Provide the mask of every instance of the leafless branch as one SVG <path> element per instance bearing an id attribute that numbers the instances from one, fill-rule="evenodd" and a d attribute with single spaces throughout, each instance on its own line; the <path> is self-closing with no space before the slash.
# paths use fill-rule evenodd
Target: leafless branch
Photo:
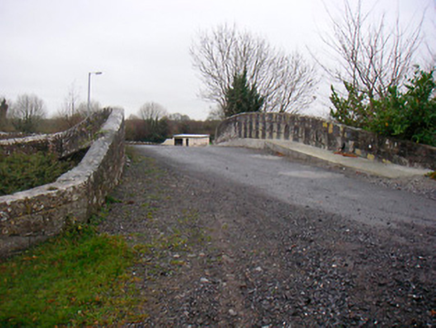
<path id="1" fill-rule="evenodd" d="M 374 16 L 374 11 L 362 12 L 362 1 L 358 0 L 355 9 L 350 5 L 350 1 L 345 0 L 343 14 L 338 17 L 327 11 L 331 21 L 332 33 L 322 34 L 321 39 L 338 64 L 335 68 L 328 67 L 324 64 L 320 64 L 327 73 L 338 81 L 350 83 L 359 90 L 367 92 L 372 97 L 383 97 L 390 86 L 399 85 L 412 67 L 415 53 L 421 42 L 422 19 L 413 29 L 410 25 L 403 29 L 398 13 L 394 25 L 391 29 L 387 24 L 387 20 L 384 14 L 377 20 Z"/>
<path id="2" fill-rule="evenodd" d="M 168 115 L 168 111 L 161 105 L 157 103 L 153 102 L 148 102 L 141 106 L 139 110 L 139 114 L 140 118 L 146 121 L 148 120 L 152 120 L 157 121 L 164 117 Z"/>
<path id="3" fill-rule="evenodd" d="M 260 94 L 265 98 L 264 111 L 275 112 L 295 112 L 302 109 L 312 101 L 313 97 L 312 93 L 316 85 L 316 74 L 314 66 L 309 64 L 300 54 L 285 55 L 270 46 L 266 40 L 254 36 L 248 32 L 240 32 L 233 26 L 224 25 L 207 32 L 200 33 L 197 41 L 193 43 L 190 49 L 194 67 L 199 71 L 204 86 L 200 94 L 202 98 L 218 103 L 220 107 L 224 108 L 226 104 L 225 95 L 227 89 L 231 86 L 234 76 L 246 70 L 247 74 L 247 79 L 250 85 L 255 85 Z"/>

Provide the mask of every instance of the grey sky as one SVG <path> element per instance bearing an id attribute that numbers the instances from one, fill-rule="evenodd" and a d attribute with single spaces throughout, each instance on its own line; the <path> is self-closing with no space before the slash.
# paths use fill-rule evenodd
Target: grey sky
<path id="1" fill-rule="evenodd" d="M 89 71 L 102 71 L 103 75 L 92 77 L 92 98 L 105 106 L 119 106 L 124 108 L 127 116 L 136 112 L 143 103 L 153 101 L 162 104 L 171 113 L 179 112 L 195 119 L 206 119 L 211 104 L 197 98 L 201 83 L 192 65 L 188 48 L 199 30 L 209 29 L 219 24 L 230 23 L 266 38 L 273 45 L 288 51 L 295 49 L 307 53 L 306 46 L 320 55 L 318 30 L 326 30 L 328 18 L 321 0 L 184 0 L 55 0 L 0 0 L 0 38 L 2 45 L 0 51 L 0 95 L 14 101 L 17 95 L 25 93 L 34 93 L 45 101 L 50 114 L 55 114 L 63 102 L 73 83 L 82 101 L 87 100 L 87 79 Z M 436 21 L 435 0 L 379 0 L 376 11 L 386 10 L 388 15 L 400 8 L 401 17 L 407 21 L 416 20 L 427 7 L 425 32 L 435 33 L 435 27 L 427 23 Z M 308 109 L 307 113 L 320 113 L 328 111 L 319 104 L 314 104 L 314 109 Z M 342 0 L 328 0 L 328 5 L 343 4 Z M 366 5 L 372 5 L 374 1 L 364 1 Z M 433 34 L 432 47 L 436 41 Z"/>

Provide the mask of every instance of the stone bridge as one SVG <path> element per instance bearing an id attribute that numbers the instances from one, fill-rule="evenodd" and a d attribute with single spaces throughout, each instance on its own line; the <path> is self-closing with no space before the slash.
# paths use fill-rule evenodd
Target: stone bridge
<path id="1" fill-rule="evenodd" d="M 267 140 L 280 140 L 300 143 L 324 149 L 334 151 L 341 149 L 345 152 L 353 154 L 367 159 L 413 167 L 436 170 L 436 148 L 429 146 L 407 141 L 384 137 L 364 130 L 358 129 L 312 117 L 281 113 L 243 113 L 231 117 L 223 121 L 217 128 L 215 142 L 220 143 L 237 139 L 248 139 L 264 141 L 264 145 L 268 147 Z"/>
<path id="2" fill-rule="evenodd" d="M 4 157 L 16 151 L 28 153 L 39 151 L 50 151 L 62 158 L 83 149 L 89 148 L 86 154 L 78 166 L 59 177 L 55 182 L 28 190 L 0 197 L 0 257 L 8 256 L 59 233 L 68 224 L 78 222 L 84 222 L 99 209 L 109 191 L 119 182 L 123 171 L 124 161 L 124 111 L 119 109 L 106 109 L 89 117 L 81 123 L 66 131 L 54 134 L 14 139 L 0 140 L 0 152 Z"/>

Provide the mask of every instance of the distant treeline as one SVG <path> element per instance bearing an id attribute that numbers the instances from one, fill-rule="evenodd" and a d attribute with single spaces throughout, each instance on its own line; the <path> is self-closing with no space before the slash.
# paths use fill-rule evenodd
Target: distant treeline
<path id="1" fill-rule="evenodd" d="M 187 120 L 172 120 L 165 117 L 158 120 L 146 120 L 138 118 L 130 118 L 125 120 L 126 136 L 126 140 L 131 141 L 139 141 L 160 143 L 176 134 L 181 134 L 185 133 L 194 134 L 209 134 L 213 140 L 216 128 L 221 121 L 217 120 L 198 121 L 189 119 Z M 68 120 L 63 117 L 44 119 L 40 119 L 34 133 L 54 133 L 66 130 L 72 126 L 80 122 L 84 117 L 76 117 Z M 9 136 L 0 134 L 0 139 L 13 135 L 14 137 L 27 135 L 29 133 L 23 133 L 14 128 L 11 123 L 6 125 L 1 130 L 11 133 Z"/>
<path id="2" fill-rule="evenodd" d="M 147 120 L 136 118 L 126 120 L 126 140 L 131 141 L 143 141 L 160 143 L 176 134 L 182 134 L 186 133 L 193 134 L 209 134 L 212 141 L 214 138 L 216 128 L 221 121 L 217 120 L 198 121 L 194 120 L 171 120 L 164 117 L 159 120 Z"/>

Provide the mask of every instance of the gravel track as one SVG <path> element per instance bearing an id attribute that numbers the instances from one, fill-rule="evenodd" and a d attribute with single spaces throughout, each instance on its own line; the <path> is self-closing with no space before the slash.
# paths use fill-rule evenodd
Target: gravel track
<path id="1" fill-rule="evenodd" d="M 113 193 L 113 197 L 122 201 L 111 205 L 107 218 L 100 226 L 101 231 L 124 235 L 140 254 L 140 259 L 133 270 L 138 289 L 149 317 L 145 322 L 128 324 L 127 327 L 329 327 L 334 326 L 379 327 L 436 327 L 436 267 L 435 254 L 436 228 L 434 223 L 423 225 L 399 220 L 395 225 L 371 225 L 317 208 L 280 201 L 261 190 L 196 171 L 178 170 L 176 165 L 157 155 L 152 147 L 134 147 L 135 155 L 124 175 L 123 181 Z M 431 200 L 434 195 L 434 183 L 427 180 L 392 181 L 349 172 L 343 172 L 351 178 L 388 190 L 401 188 L 411 195 Z M 342 168 L 325 165 L 323 169 L 330 173 L 342 172 Z M 253 155 L 271 155 L 254 151 Z"/>

